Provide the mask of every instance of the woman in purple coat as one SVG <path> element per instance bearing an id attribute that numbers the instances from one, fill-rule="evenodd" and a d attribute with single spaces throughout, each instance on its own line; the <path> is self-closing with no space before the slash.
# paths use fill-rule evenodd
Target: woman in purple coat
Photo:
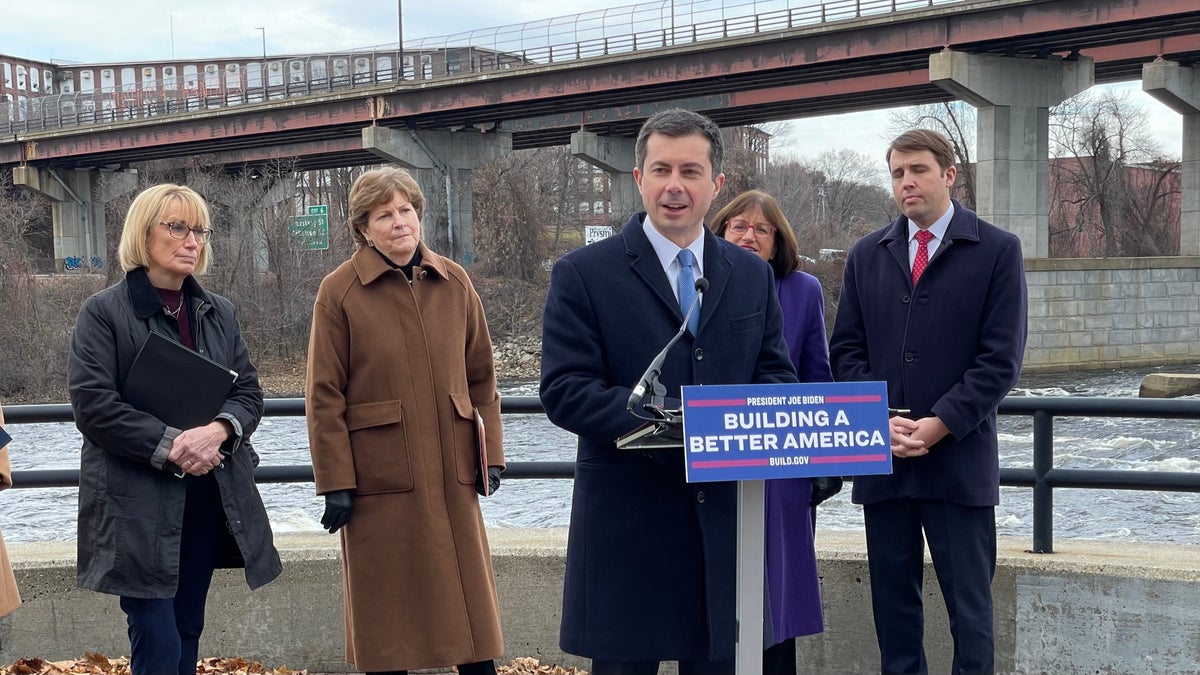
<path id="1" fill-rule="evenodd" d="M 795 637 L 823 632 L 822 610 L 815 559 L 813 506 L 836 493 L 841 487 L 841 478 L 821 479 L 796 478 L 766 481 L 766 529 L 767 595 L 771 619 L 763 662 L 763 675 L 796 675 Z M 832 382 L 824 320 L 824 299 L 821 285 L 816 277 L 798 270 L 798 243 L 791 227 L 775 199 L 764 191 L 752 190 L 738 195 L 711 220 L 715 234 L 761 257 L 773 267 L 783 318 L 783 334 L 800 382 Z"/>

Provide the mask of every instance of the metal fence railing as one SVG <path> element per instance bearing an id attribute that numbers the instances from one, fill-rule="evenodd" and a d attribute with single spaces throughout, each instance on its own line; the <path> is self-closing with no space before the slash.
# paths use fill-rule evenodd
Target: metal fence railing
<path id="1" fill-rule="evenodd" d="M 395 44 L 318 54 L 171 62 L 173 77 L 164 76 L 111 86 L 79 87 L 78 91 L 0 100 L 0 136 L 197 112 L 334 91 L 574 61 L 691 44 L 918 9 L 962 0 L 711 0 L 654 0 L 644 3 L 410 41 L 401 49 Z M 59 66 L 59 70 L 116 69 L 126 65 L 140 71 L 147 63 Z M 190 63 L 204 63 L 204 70 L 189 75 L 176 73 Z"/>
<path id="2" fill-rule="evenodd" d="M 1060 468 L 1055 466 L 1054 443 L 1054 420 L 1058 417 L 1091 417 L 1200 419 L 1200 400 L 1090 397 L 1049 397 L 1009 396 L 1001 404 L 999 414 L 1032 416 L 1033 422 L 1033 455 L 1031 468 L 1001 467 L 1001 484 L 1006 486 L 1029 487 L 1033 489 L 1033 553 L 1053 553 L 1053 495 L 1055 489 L 1079 488 L 1192 492 L 1200 493 L 1200 473 Z M 68 422 L 73 419 L 69 404 L 43 404 L 7 406 L 4 410 L 6 422 L 14 424 Z M 513 461 L 508 463 L 504 479 L 555 478 L 573 478 L 574 462 Z M 70 469 L 14 471 L 14 488 L 73 487 L 78 485 L 78 470 Z M 255 479 L 261 483 L 312 482 L 312 465 L 258 466 Z M 502 414 L 545 414 L 537 396 L 503 397 Z M 303 399 L 284 399 L 267 399 L 265 416 L 304 416 Z"/>

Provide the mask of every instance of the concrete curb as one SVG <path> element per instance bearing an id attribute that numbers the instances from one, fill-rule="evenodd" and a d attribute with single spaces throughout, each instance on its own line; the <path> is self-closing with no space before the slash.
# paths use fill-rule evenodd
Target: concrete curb
<path id="1" fill-rule="evenodd" d="M 1026 554 L 1030 542 L 1004 537 L 1000 542 L 995 594 L 998 671 L 1020 673 L 1147 672 L 1187 675 L 1200 673 L 1200 546 L 1069 540 L 1056 541 L 1057 554 Z M 286 569 L 279 580 L 251 594 L 246 588 L 240 570 L 219 571 L 214 582 L 201 654 L 252 658 L 272 667 L 306 668 L 311 672 L 354 672 L 342 657 L 343 626 L 338 538 L 321 533 L 276 535 Z M 35 655 L 57 661 L 96 651 L 113 656 L 128 654 L 124 618 L 114 597 L 75 588 L 74 542 L 9 545 L 24 605 L 0 622 L 0 664 Z M 505 660 L 520 656 L 536 657 L 543 663 L 588 668 L 588 660 L 564 654 L 557 647 L 565 553 L 566 529 L 489 529 L 499 589 L 506 642 Z M 801 673 L 877 673 L 878 657 L 875 646 L 862 532 L 819 531 L 818 539 L 826 633 L 799 640 Z M 931 567 L 926 570 L 927 649 L 931 672 L 949 672 L 951 654 L 944 608 Z M 674 673 L 673 663 L 661 672 Z"/>

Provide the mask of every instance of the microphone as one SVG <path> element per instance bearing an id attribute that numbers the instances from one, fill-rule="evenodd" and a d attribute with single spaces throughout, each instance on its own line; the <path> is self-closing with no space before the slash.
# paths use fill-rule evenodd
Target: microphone
<path id="1" fill-rule="evenodd" d="M 690 318 L 698 308 L 701 297 L 708 289 L 709 283 L 706 278 L 697 279 L 694 286 L 697 293 L 686 313 L 678 331 L 654 358 L 634 388 L 627 404 L 627 410 L 633 412 L 637 404 L 642 398 L 646 392 L 647 388 L 658 384 L 658 377 L 666 357 L 671 349 L 687 331 Z"/>

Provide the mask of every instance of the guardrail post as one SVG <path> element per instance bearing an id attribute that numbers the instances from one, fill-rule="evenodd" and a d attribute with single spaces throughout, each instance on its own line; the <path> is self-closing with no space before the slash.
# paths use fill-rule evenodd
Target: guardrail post
<path id="1" fill-rule="evenodd" d="M 1033 467 L 1035 478 L 1033 489 L 1033 553 L 1053 553 L 1053 488 L 1046 479 L 1053 466 L 1053 416 L 1042 409 L 1033 413 Z"/>

